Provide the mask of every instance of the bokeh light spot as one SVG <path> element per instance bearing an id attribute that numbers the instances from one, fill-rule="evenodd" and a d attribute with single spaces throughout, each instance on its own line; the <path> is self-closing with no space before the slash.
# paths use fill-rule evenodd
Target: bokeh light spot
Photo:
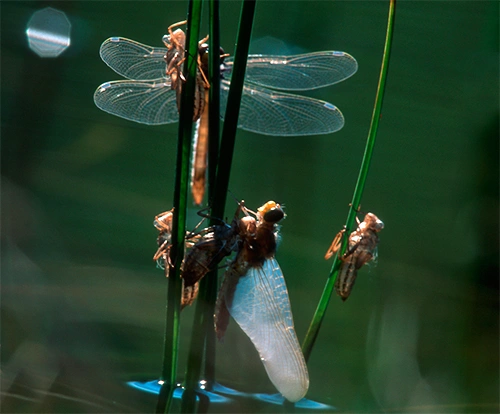
<path id="1" fill-rule="evenodd" d="M 26 32 L 30 49 L 42 57 L 57 57 L 70 46 L 70 34 L 71 24 L 65 13 L 51 7 L 47 7 L 34 13 L 27 26 Z"/>

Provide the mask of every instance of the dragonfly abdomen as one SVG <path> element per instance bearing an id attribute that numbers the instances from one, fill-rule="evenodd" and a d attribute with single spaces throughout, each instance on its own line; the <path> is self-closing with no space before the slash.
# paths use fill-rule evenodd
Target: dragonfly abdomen
<path id="1" fill-rule="evenodd" d="M 216 303 L 214 320 L 216 335 L 219 340 L 222 340 L 229 324 L 230 316 L 229 309 L 232 305 L 235 290 L 241 276 L 245 275 L 250 267 L 247 261 L 243 257 L 244 250 L 241 250 L 232 262 L 231 262 L 226 270 L 223 281 L 220 288 Z"/>
<path id="2" fill-rule="evenodd" d="M 351 292 L 355 282 L 357 275 L 357 270 L 356 263 L 357 259 L 353 254 L 342 260 L 341 268 L 334 285 L 336 291 L 343 301 L 347 300 Z"/>

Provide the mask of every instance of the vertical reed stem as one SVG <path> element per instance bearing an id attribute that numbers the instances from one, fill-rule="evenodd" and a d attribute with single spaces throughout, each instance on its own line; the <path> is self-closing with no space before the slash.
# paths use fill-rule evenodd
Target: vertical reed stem
<path id="1" fill-rule="evenodd" d="M 232 162 L 241 99 L 252 29 L 256 0 L 244 0 L 241 13 L 233 68 L 231 78 L 231 84 L 228 97 L 224 120 L 215 187 L 213 200 L 212 213 L 213 217 L 219 218 L 223 218 Z"/>
<path id="2" fill-rule="evenodd" d="M 370 127 L 363 158 L 346 222 L 345 226 L 347 235 L 351 233 L 359 206 L 367 177 L 375 143 L 381 111 L 390 57 L 395 13 L 396 0 L 390 0 L 388 20 L 384 50 L 379 80 L 373 113 Z M 339 254 L 335 255 L 333 264 L 328 279 L 303 343 L 302 348 L 306 362 L 308 360 L 317 337 L 333 291 L 335 281 L 337 277 L 341 262 L 339 258 L 345 253 L 347 246 L 347 237 L 344 238 Z"/>
<path id="3" fill-rule="evenodd" d="M 170 260 L 168 264 L 169 271 L 164 343 L 163 364 L 161 378 L 164 382 L 161 387 L 156 409 L 157 413 L 169 413 L 176 382 L 180 315 L 181 281 L 180 276 L 180 269 L 184 253 L 184 246 L 186 223 L 187 193 L 189 177 L 189 159 L 191 151 L 192 121 L 193 117 L 196 80 L 198 43 L 201 11 L 201 0 L 190 0 L 188 7 L 188 17 L 186 42 L 187 48 L 186 59 L 184 63 L 184 74 L 186 81 L 182 89 L 177 151 L 174 196 L 174 211 L 172 229 L 172 245 L 169 256 Z"/>

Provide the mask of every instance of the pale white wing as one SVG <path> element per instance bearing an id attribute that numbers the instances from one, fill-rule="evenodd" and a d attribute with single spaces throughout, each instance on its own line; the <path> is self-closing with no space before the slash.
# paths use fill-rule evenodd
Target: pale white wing
<path id="1" fill-rule="evenodd" d="M 322 51 L 318 52 L 289 56 L 271 55 L 249 55 L 247 62 L 245 81 L 266 87 L 285 90 L 309 90 L 323 87 L 343 81 L 355 74 L 358 68 L 357 61 L 350 55 L 344 52 L 334 51 Z M 225 63 L 230 71 L 234 60 L 230 57 L 225 59 Z"/>
<path id="2" fill-rule="evenodd" d="M 283 274 L 276 260 L 272 258 L 265 261 L 262 268 L 251 268 L 245 276 L 240 277 L 231 303 L 228 307 L 231 315 L 251 340 L 259 353 L 261 359 L 271 381 L 282 395 L 290 401 L 295 402 L 304 397 L 309 387 L 309 380 L 308 373 L 304 358 L 295 332 L 288 294 Z"/>
<path id="3" fill-rule="evenodd" d="M 117 73 L 126 78 L 133 80 L 154 80 L 166 77 L 166 63 L 164 59 L 167 49 L 165 48 L 156 48 L 122 37 L 113 37 L 104 41 L 100 48 L 100 56 L 105 63 Z"/>
<path id="4" fill-rule="evenodd" d="M 152 82 L 126 81 L 114 81 L 105 83 L 99 86 L 94 94 L 94 102 L 100 109 L 111 114 L 133 121 L 149 125 L 153 125 L 166 124 L 178 121 L 178 112 L 175 91 L 171 89 L 169 82 L 162 82 L 158 83 Z"/>
<path id="5" fill-rule="evenodd" d="M 265 135 L 282 136 L 294 136 L 324 134 L 336 132 L 344 126 L 344 117 L 338 108 L 327 102 L 298 95 L 282 93 L 256 86 L 245 84 L 243 91 L 238 122 L 238 127 L 245 130 Z M 226 80 L 221 81 L 221 113 L 224 117 L 230 83 Z"/>

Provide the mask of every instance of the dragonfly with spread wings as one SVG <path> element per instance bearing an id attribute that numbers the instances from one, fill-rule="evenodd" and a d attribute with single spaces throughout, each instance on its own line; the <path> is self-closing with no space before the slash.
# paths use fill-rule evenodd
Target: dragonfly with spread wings
<path id="1" fill-rule="evenodd" d="M 265 135 L 288 136 L 323 134 L 336 132 L 344 126 L 344 118 L 339 109 L 325 101 L 279 91 L 300 91 L 317 89 L 338 83 L 352 76 L 358 69 L 357 61 L 350 55 L 344 52 L 332 51 L 324 51 L 289 56 L 273 55 L 248 55 L 245 80 L 238 124 L 239 128 Z M 168 59 L 172 55 L 171 48 L 151 47 L 123 37 L 112 37 L 103 42 L 100 49 L 100 55 L 103 61 L 117 73 L 129 80 L 106 82 L 99 86 L 94 95 L 94 101 L 99 108 L 114 115 L 136 122 L 151 125 L 169 124 L 178 121 L 178 108 L 176 90 L 171 73 L 178 74 L 177 70 L 169 72 L 167 68 L 180 64 L 179 51 L 173 64 Z M 221 94 L 221 111 L 224 115 L 233 61 L 230 57 L 225 59 L 222 65 Z M 173 34 L 182 30 L 179 29 L 164 37 L 165 44 L 172 46 Z M 183 49 L 183 41 L 172 47 Z"/>
<path id="2" fill-rule="evenodd" d="M 358 67 L 356 60 L 345 52 L 323 51 L 289 56 L 273 55 L 249 55 L 238 122 L 239 128 L 261 134 L 277 136 L 292 136 L 325 134 L 339 131 L 344 126 L 344 117 L 338 108 L 332 104 L 321 100 L 284 92 L 311 90 L 335 84 L 348 78 L 356 72 Z M 103 42 L 100 48 L 100 55 L 103 61 L 118 74 L 128 79 L 103 83 L 94 93 L 95 104 L 104 111 L 132 121 L 149 125 L 161 125 L 178 121 L 179 96 L 182 83 L 182 64 L 184 60 L 184 48 L 185 34 L 181 29 L 171 30 L 186 22 L 179 22 L 169 27 L 169 35 L 164 36 L 163 41 L 166 47 L 151 47 L 123 37 L 112 37 Z M 234 60 L 221 52 L 221 116 L 224 117 Z M 198 56 L 197 94 L 195 98 L 194 120 L 201 118 L 206 107 L 206 92 L 209 87 Z M 206 38 L 200 41 L 199 54 L 207 52 Z M 204 148 L 199 148 L 199 159 L 204 158 L 206 163 L 206 143 Z M 195 197 L 195 204 L 201 203 L 199 195 Z M 205 177 L 202 168 L 196 175 Z"/>
<path id="3" fill-rule="evenodd" d="M 116 37 L 107 39 L 101 46 L 100 53 L 102 60 L 119 74 L 131 80 L 107 82 L 99 86 L 94 94 L 94 101 L 100 109 L 126 119 L 151 125 L 164 124 L 177 121 L 182 87 L 185 80 L 182 69 L 185 58 L 185 43 L 186 35 L 182 29 L 176 27 L 186 24 L 186 20 L 169 26 L 168 34 L 162 38 L 166 48 L 151 48 L 128 39 Z M 194 101 L 193 121 L 199 120 L 198 130 L 195 135 L 194 154 L 191 183 L 194 202 L 198 205 L 202 203 L 204 194 L 208 145 L 208 91 L 210 86 L 207 79 L 208 69 L 206 62 L 208 46 L 205 42 L 209 36 L 199 41 L 198 47 L 196 85 Z M 221 59 L 227 56 L 221 50 Z"/>

